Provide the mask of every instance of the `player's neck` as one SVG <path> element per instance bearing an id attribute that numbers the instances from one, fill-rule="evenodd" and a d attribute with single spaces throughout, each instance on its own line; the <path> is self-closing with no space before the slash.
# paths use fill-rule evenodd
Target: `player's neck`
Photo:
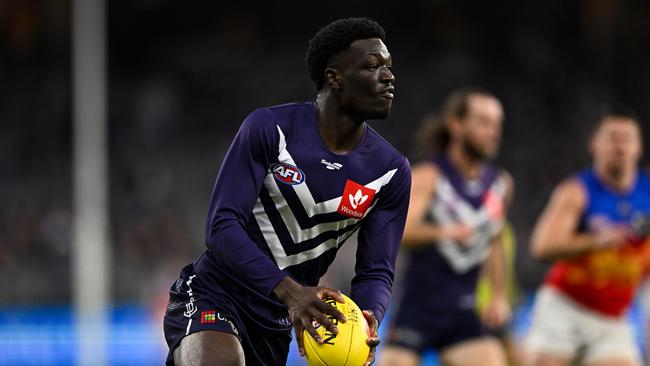
<path id="1" fill-rule="evenodd" d="M 628 192 L 632 189 L 634 184 L 636 180 L 636 169 L 624 169 L 618 174 L 610 172 L 604 167 L 595 166 L 594 169 L 595 173 L 602 182 L 613 190 L 619 192 Z"/>
<path id="2" fill-rule="evenodd" d="M 318 129 L 321 138 L 330 151 L 340 154 L 349 153 L 357 144 L 363 135 L 365 124 L 363 120 L 358 120 L 347 114 L 343 110 L 339 102 L 327 91 L 323 91 L 319 93 L 317 100 L 318 120 Z"/>
<path id="3" fill-rule="evenodd" d="M 462 176 L 468 179 L 475 179 L 479 178 L 482 171 L 483 161 L 475 158 L 466 153 L 460 144 L 451 144 L 447 150 L 447 156 L 452 165 L 460 172 Z"/>

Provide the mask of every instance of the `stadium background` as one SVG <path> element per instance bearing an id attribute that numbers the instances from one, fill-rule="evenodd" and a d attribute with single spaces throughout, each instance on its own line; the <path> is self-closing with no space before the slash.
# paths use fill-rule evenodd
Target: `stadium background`
<path id="1" fill-rule="evenodd" d="M 423 115 L 437 109 L 443 96 L 458 85 L 481 85 L 493 91 L 503 100 L 507 118 L 499 162 L 513 174 L 517 190 L 511 215 L 517 238 L 516 275 L 525 295 L 531 293 L 541 280 L 545 267 L 528 257 L 527 237 L 554 184 L 589 161 L 584 144 L 592 120 L 603 103 L 624 102 L 639 112 L 646 127 L 650 118 L 650 2 L 613 0 L 480 2 L 441 0 L 357 2 L 335 0 L 319 3 L 302 1 L 226 3 L 191 0 L 107 0 L 108 125 L 110 232 L 112 267 L 108 347 L 111 364 L 160 364 L 164 350 L 160 320 L 169 286 L 182 266 L 202 252 L 203 226 L 212 184 L 225 150 L 243 118 L 256 107 L 315 98 L 303 61 L 307 41 L 319 27 L 339 17 L 368 16 L 384 25 L 398 83 L 392 116 L 371 124 L 400 150 L 410 155 L 414 133 Z M 77 335 L 71 310 L 72 295 L 71 244 L 72 207 L 71 2 L 67 0 L 2 0 L 0 8 L 0 365 L 39 364 L 70 364 L 74 359 Z M 345 290 L 354 257 L 347 247 L 326 281 Z M 526 308 L 522 307 L 515 328 L 525 328 Z M 635 322 L 644 328 L 644 310 L 637 306 Z"/>

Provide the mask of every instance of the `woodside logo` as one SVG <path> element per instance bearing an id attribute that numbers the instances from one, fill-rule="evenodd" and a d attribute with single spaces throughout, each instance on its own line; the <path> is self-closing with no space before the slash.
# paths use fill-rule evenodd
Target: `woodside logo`
<path id="1" fill-rule="evenodd" d="M 348 179 L 346 183 L 339 207 L 338 207 L 337 212 L 346 216 L 354 218 L 362 218 L 371 204 L 375 194 L 375 190 L 366 187 L 353 181 Z"/>

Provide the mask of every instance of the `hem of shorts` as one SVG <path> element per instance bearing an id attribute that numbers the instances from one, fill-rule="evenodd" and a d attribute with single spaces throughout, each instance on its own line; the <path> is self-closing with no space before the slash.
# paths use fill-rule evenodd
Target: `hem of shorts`
<path id="1" fill-rule="evenodd" d="M 614 353 L 604 355 L 592 356 L 590 357 L 588 353 L 584 356 L 583 362 L 588 363 L 595 361 L 604 361 L 610 359 L 617 359 L 615 360 L 625 359 L 636 362 L 640 365 L 644 364 L 640 362 L 640 358 L 639 360 L 640 355 L 626 353 L 624 352 L 612 352 Z"/>
<path id="2" fill-rule="evenodd" d="M 629 310 L 629 307 L 624 310 L 622 314 L 616 315 L 608 313 L 601 311 L 579 301 L 565 291 L 560 287 L 554 284 L 548 283 L 542 286 L 542 289 L 549 289 L 564 297 L 564 299 L 568 301 L 570 305 L 576 307 L 580 311 L 584 311 L 590 313 L 591 315 L 609 320 L 620 320 L 625 318 L 626 314 Z"/>
<path id="3" fill-rule="evenodd" d="M 460 345 L 464 343 L 471 342 L 484 339 L 491 339 L 497 341 L 499 341 L 497 337 L 488 333 L 484 333 L 486 334 L 481 334 L 474 337 L 472 337 L 460 339 L 445 345 L 441 347 L 434 347 L 435 350 L 439 352 L 443 352 L 451 347 L 455 347 Z"/>
<path id="4" fill-rule="evenodd" d="M 570 359 L 576 358 L 577 350 L 561 350 L 556 348 L 545 346 L 536 347 L 526 343 L 525 346 L 526 351 L 533 355 L 539 355 L 541 354 Z"/>
<path id="5" fill-rule="evenodd" d="M 207 328 L 205 329 L 201 329 L 188 332 L 190 333 L 185 334 L 179 338 L 169 350 L 167 358 L 165 362 L 165 366 L 174 366 L 175 364 L 173 357 L 173 353 L 180 344 L 183 339 L 189 335 L 203 331 L 213 331 L 220 332 L 233 335 L 237 338 L 240 343 L 242 342 L 239 335 L 232 331 L 212 329 Z M 171 361 L 171 363 L 168 362 Z"/>

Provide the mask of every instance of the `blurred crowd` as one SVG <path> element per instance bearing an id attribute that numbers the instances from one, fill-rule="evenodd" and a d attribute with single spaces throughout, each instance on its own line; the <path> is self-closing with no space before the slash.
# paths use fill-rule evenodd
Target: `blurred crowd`
<path id="1" fill-rule="evenodd" d="M 364 15 L 378 20 L 387 30 L 387 44 L 393 57 L 398 90 L 390 119 L 371 124 L 410 157 L 414 134 L 424 115 L 436 111 L 444 95 L 460 85 L 478 85 L 493 91 L 503 102 L 507 119 L 499 162 L 511 172 L 517 185 L 511 217 L 518 239 L 517 275 L 521 286 L 529 290 L 539 283 L 544 267 L 528 258 L 527 235 L 555 183 L 589 161 L 585 145 L 589 126 L 605 103 L 625 103 L 638 111 L 645 126 L 650 119 L 650 40 L 650 3 L 634 1 L 601 0 L 508 2 L 501 3 L 439 0 L 363 3 L 332 1 L 321 9 L 308 2 L 248 2 L 244 4 L 198 1 L 138 0 L 130 1 L 107 1 L 108 32 L 110 208 L 113 267 L 113 298 L 115 302 L 145 302 L 164 295 L 164 288 L 172 282 L 180 265 L 197 256 L 203 248 L 204 221 L 212 185 L 224 153 L 244 116 L 256 107 L 315 98 L 303 61 L 307 41 L 320 26 L 338 17 Z M 0 2 L 0 280 L 0 304 L 70 302 L 72 198 L 70 1 L 66 0 L 9 0 Z M 350 254 L 336 264 L 348 268 L 354 257 Z"/>

